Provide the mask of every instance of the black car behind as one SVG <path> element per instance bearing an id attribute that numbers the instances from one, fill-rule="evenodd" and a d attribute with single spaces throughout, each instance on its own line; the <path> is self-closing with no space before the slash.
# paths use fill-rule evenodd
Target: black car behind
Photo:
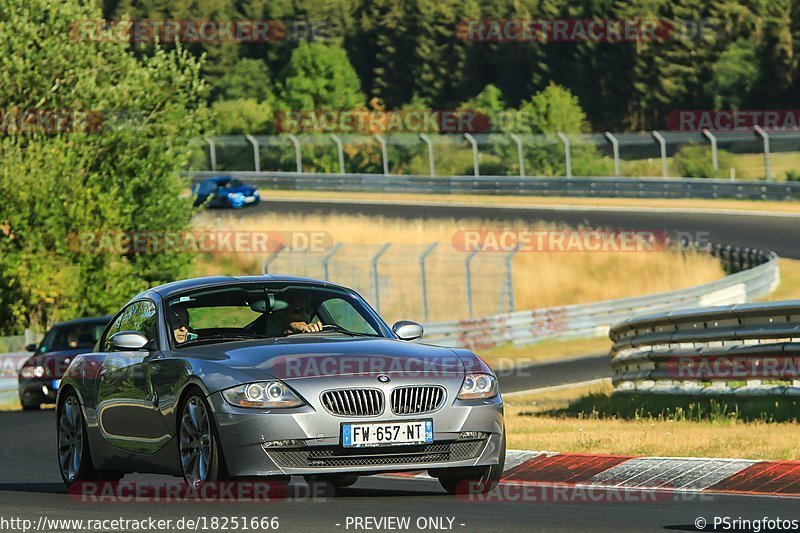
<path id="1" fill-rule="evenodd" d="M 78 319 L 55 324 L 46 334 L 39 346 L 32 345 L 27 348 L 35 353 L 20 368 L 18 390 L 21 404 L 24 410 L 36 410 L 43 404 L 55 404 L 57 388 L 63 375 L 73 358 L 84 353 L 91 352 L 111 317 L 105 316 Z"/>

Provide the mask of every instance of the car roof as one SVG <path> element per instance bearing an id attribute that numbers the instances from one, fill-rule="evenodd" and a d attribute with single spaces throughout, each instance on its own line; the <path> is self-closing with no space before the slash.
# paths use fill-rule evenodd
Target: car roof
<path id="1" fill-rule="evenodd" d="M 73 319 L 66 321 L 59 322 L 53 325 L 52 328 L 57 328 L 81 325 L 93 323 L 100 323 L 107 324 L 114 317 L 110 316 L 99 316 L 95 317 L 88 317 Z"/>
<path id="2" fill-rule="evenodd" d="M 154 287 L 141 293 L 130 301 L 146 296 L 151 293 L 155 293 L 163 298 L 167 298 L 175 294 L 189 289 L 216 286 L 233 285 L 243 283 L 277 282 L 321 285 L 349 290 L 345 287 L 322 280 L 312 278 L 295 276 L 271 274 L 266 275 L 244 276 L 213 276 L 189 279 L 172 282 Z"/>

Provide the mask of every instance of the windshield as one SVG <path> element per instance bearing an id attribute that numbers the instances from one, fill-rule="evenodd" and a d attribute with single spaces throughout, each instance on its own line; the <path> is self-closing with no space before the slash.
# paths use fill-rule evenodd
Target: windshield
<path id="1" fill-rule="evenodd" d="M 85 349 L 88 351 L 92 350 L 106 326 L 106 322 L 90 322 L 80 324 L 68 325 L 55 327 L 49 330 L 37 351 L 39 353 L 46 353 L 70 350 Z"/>
<path id="2" fill-rule="evenodd" d="M 170 341 L 174 347 L 193 344 L 259 338 L 273 338 L 304 334 L 312 335 L 324 332 L 354 336 L 392 337 L 389 329 L 371 309 L 354 293 L 341 289 L 310 285 L 264 284 L 243 284 L 199 289 L 183 293 L 167 301 L 166 306 L 167 320 L 172 334 Z"/>

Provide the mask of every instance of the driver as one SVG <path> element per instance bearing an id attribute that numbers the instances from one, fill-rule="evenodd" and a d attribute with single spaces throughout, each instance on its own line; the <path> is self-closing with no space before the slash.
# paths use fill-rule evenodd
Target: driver
<path id="1" fill-rule="evenodd" d="M 67 337 L 67 341 L 68 349 L 75 349 L 79 347 L 80 338 L 77 332 L 73 330 L 68 333 Z"/>
<path id="2" fill-rule="evenodd" d="M 288 307 L 283 313 L 283 331 L 285 335 L 304 333 L 317 332 L 322 331 L 323 325 L 319 322 L 311 322 L 314 310 L 311 303 L 311 296 L 308 294 L 296 293 L 288 296 L 287 301 Z"/>
<path id="3" fill-rule="evenodd" d="M 173 329 L 173 335 L 177 344 L 182 344 L 186 341 L 190 331 L 189 325 L 190 323 L 190 317 L 187 309 L 182 306 L 174 306 L 170 308 L 170 323 Z"/>

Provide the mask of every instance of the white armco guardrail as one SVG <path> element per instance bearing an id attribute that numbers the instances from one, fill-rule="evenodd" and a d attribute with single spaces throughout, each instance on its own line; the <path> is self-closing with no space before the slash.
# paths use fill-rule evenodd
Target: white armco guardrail
<path id="1" fill-rule="evenodd" d="M 484 349 L 503 344 L 525 345 L 545 340 L 560 340 L 606 336 L 613 325 L 646 313 L 665 312 L 683 309 L 750 302 L 770 294 L 779 283 L 778 258 L 773 252 L 718 246 L 705 249 L 720 258 L 726 267 L 737 272 L 709 283 L 685 289 L 644 296 L 598 302 L 500 314 L 484 318 L 426 324 L 421 342 L 445 346 Z"/>
<path id="2" fill-rule="evenodd" d="M 651 315 L 624 322 L 613 327 L 609 335 L 613 341 L 611 365 L 614 372 L 613 381 L 618 392 L 639 392 L 712 395 L 723 394 L 749 395 L 772 394 L 800 395 L 800 301 L 794 300 L 688 310 Z"/>

